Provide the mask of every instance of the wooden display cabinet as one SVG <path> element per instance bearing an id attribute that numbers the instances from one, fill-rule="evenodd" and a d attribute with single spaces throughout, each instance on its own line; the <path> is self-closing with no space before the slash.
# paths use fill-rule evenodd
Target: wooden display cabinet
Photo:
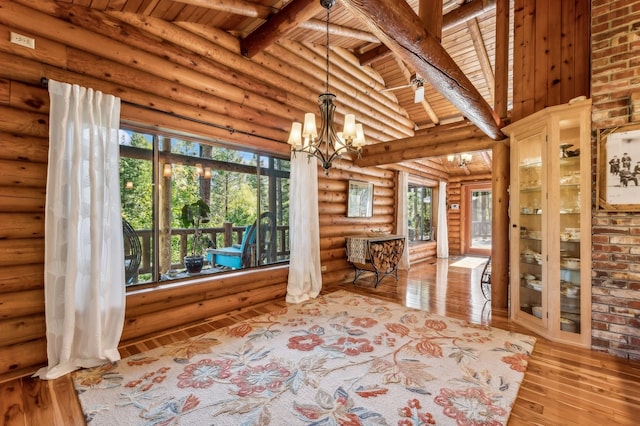
<path id="1" fill-rule="evenodd" d="M 590 127 L 591 101 L 587 99 L 544 109 L 504 128 L 504 132 L 510 136 L 511 146 L 510 217 L 510 317 L 516 322 L 550 339 L 590 348 L 591 340 L 591 153 Z"/>

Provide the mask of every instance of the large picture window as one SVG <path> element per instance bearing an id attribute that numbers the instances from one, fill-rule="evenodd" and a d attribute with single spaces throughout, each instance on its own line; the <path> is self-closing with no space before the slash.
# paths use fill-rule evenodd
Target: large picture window
<path id="1" fill-rule="evenodd" d="M 169 280 L 259 266 L 289 260 L 288 222 L 289 212 L 289 160 L 238 150 L 224 145 L 160 134 L 122 129 L 121 134 L 121 150 L 120 169 L 122 212 L 125 236 L 125 261 L 127 285 Z M 187 269 L 185 262 L 187 256 L 201 257 L 203 263 L 198 270 Z M 207 207 L 185 217 L 183 210 L 201 204 Z"/>

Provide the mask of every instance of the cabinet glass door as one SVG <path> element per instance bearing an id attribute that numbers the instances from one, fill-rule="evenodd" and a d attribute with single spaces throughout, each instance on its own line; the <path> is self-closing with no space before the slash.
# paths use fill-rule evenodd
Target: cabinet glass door
<path id="1" fill-rule="evenodd" d="M 560 261 L 559 278 L 559 293 L 554 293 L 554 298 L 559 297 L 560 316 L 553 319 L 559 322 L 555 324 L 554 328 L 573 333 L 580 333 L 581 254 L 581 211 L 582 197 L 580 185 L 581 180 L 580 171 L 580 157 L 579 140 L 576 135 L 579 135 L 579 128 L 571 126 L 571 122 L 567 121 L 564 128 L 560 129 L 560 145 L 557 151 L 559 157 L 559 181 L 555 187 L 559 188 L 559 257 Z"/>
<path id="2" fill-rule="evenodd" d="M 544 256 L 543 237 L 545 231 L 544 227 L 543 214 L 546 202 L 542 189 L 545 176 L 543 168 L 543 161 L 544 134 L 538 133 L 518 142 L 518 173 L 519 183 L 517 199 L 518 200 L 519 232 L 519 275 L 520 283 L 518 287 L 519 293 L 519 310 L 536 317 L 546 324 L 546 290 L 544 286 L 543 270 Z"/>

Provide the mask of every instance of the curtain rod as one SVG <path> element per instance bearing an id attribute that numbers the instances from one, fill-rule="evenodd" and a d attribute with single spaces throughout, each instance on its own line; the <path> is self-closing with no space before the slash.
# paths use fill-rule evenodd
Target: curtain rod
<path id="1" fill-rule="evenodd" d="M 239 130 L 225 126 L 215 124 L 195 119 L 185 116 L 166 112 L 157 110 L 145 105 L 137 104 L 129 101 L 121 100 L 121 102 L 130 105 L 140 108 L 162 113 L 186 120 L 196 123 L 201 124 L 228 131 L 230 134 L 237 133 L 248 136 L 257 137 L 266 140 L 274 142 L 281 142 L 281 141 L 249 132 Z M 49 79 L 46 77 L 40 77 L 40 85 L 46 88 L 48 87 Z"/>

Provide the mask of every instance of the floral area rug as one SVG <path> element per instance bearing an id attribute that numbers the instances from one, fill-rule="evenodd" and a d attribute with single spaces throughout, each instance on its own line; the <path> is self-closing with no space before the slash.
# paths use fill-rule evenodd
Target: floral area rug
<path id="1" fill-rule="evenodd" d="M 445 317 L 345 291 L 338 291 L 307 302 L 295 305 L 181 342 L 162 347 L 124 359 L 119 362 L 76 372 L 73 379 L 87 422 L 91 425 L 422 425 L 430 424 L 485 425 L 506 424 L 535 341 L 533 337 Z"/>

